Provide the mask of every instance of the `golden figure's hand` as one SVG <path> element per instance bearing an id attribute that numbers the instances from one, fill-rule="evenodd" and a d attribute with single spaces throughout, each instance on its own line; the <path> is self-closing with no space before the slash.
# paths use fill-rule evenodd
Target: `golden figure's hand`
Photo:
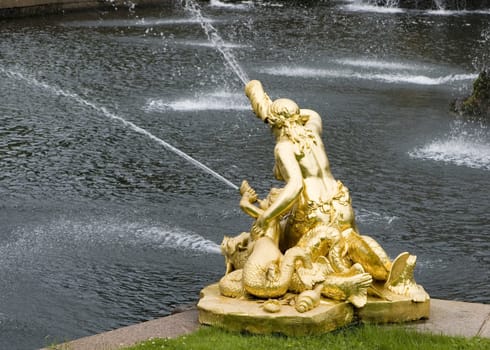
<path id="1" fill-rule="evenodd" d="M 253 90 L 257 89 L 263 90 L 262 84 L 257 80 L 252 80 L 248 82 L 245 87 L 245 92 L 247 97 L 250 97 Z"/>
<path id="2" fill-rule="evenodd" d="M 258 197 L 255 191 L 249 184 L 246 180 L 243 180 L 243 181 L 240 187 L 240 192 L 242 196 L 242 198 L 246 200 L 250 203 L 254 203 L 257 201 Z"/>

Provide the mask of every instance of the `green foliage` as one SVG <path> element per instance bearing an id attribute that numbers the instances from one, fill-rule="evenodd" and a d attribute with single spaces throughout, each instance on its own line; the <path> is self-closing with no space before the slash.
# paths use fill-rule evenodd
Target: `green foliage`
<path id="1" fill-rule="evenodd" d="M 486 99 L 486 100 L 490 99 L 490 71 L 485 71 L 485 70 L 480 73 L 478 77 L 475 81 L 473 85 L 473 96 L 478 99 Z"/>
<path id="2" fill-rule="evenodd" d="M 187 350 L 223 350 L 227 349 L 242 350 L 300 349 L 305 350 L 343 350 L 347 349 L 372 350 L 390 350 L 395 349 L 414 350 L 418 349 L 431 350 L 445 350 L 449 349 L 474 350 L 490 349 L 490 339 L 478 338 L 449 337 L 418 332 L 397 326 L 356 325 L 344 328 L 340 330 L 319 336 L 297 337 L 288 337 L 277 335 L 258 335 L 231 333 L 215 328 L 205 327 L 192 334 L 173 339 L 153 339 L 125 350 L 154 350 L 158 349 Z"/>
<path id="3" fill-rule="evenodd" d="M 485 118 L 488 120 L 490 117 L 490 70 L 483 70 L 473 84 L 473 91 L 470 96 L 463 100 L 456 100 L 451 105 L 451 109 L 463 116 L 470 118 Z"/>

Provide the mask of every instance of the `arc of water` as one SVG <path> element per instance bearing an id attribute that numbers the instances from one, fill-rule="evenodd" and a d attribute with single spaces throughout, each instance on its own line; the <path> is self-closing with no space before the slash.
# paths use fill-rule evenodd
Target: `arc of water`
<path id="1" fill-rule="evenodd" d="M 215 27 L 207 20 L 203 17 L 200 5 L 193 0 L 181 0 L 185 11 L 186 11 L 195 19 L 199 22 L 208 39 L 213 45 L 223 56 L 226 62 L 232 69 L 245 86 L 250 81 L 251 80 L 238 62 L 233 54 L 225 44 L 222 38 Z"/>
<path id="2" fill-rule="evenodd" d="M 133 131 L 146 136 L 155 141 L 187 161 L 221 181 L 233 189 L 238 191 L 238 187 L 230 181 L 221 175 L 189 155 L 154 135 L 148 131 L 125 119 L 108 111 L 105 107 L 101 107 L 91 102 L 84 99 L 78 95 L 47 84 L 39 81 L 34 78 L 25 76 L 19 72 L 8 71 L 0 67 L 0 72 L 1 72 L 11 77 L 25 81 L 29 84 L 46 90 L 56 95 L 70 98 L 80 104 L 91 108 L 101 113 L 107 117 L 121 122 L 126 126 L 130 127 Z"/>

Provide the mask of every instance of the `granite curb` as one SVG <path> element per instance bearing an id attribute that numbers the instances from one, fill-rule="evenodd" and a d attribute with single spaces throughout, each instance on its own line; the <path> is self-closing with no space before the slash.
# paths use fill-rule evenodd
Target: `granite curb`
<path id="1" fill-rule="evenodd" d="M 424 331 L 432 333 L 453 336 L 457 336 L 472 337 L 476 336 L 490 338 L 490 305 L 486 304 L 472 303 L 435 299 L 431 299 L 431 304 L 430 317 L 428 320 L 420 321 L 408 325 L 420 331 Z"/>
<path id="2" fill-rule="evenodd" d="M 192 309 L 165 317 L 95 335 L 82 338 L 58 345 L 45 348 L 40 350 L 113 350 L 129 346 L 153 338 L 172 338 L 191 333 L 199 328 L 198 315 L 197 309 Z M 472 303 L 435 299 L 431 299 L 430 319 L 406 324 L 407 326 L 422 332 L 452 336 L 472 337 L 476 336 L 490 338 L 490 305 L 486 304 Z"/>
<path id="3" fill-rule="evenodd" d="M 198 315 L 197 308 L 185 311 L 168 316 L 145 322 L 86 337 L 60 344 L 46 347 L 40 350 L 112 350 L 130 346 L 140 342 L 154 338 L 173 338 L 193 332 L 199 328 Z"/>

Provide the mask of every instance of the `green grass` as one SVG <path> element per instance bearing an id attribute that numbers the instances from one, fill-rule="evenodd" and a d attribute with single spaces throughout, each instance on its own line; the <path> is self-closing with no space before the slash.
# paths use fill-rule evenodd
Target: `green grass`
<path id="1" fill-rule="evenodd" d="M 210 327 L 202 328 L 192 334 L 173 339 L 154 339 L 126 349 L 129 350 L 154 350 L 158 349 L 193 350 L 263 350 L 286 349 L 317 350 L 348 350 L 352 349 L 367 350 L 389 350 L 393 349 L 414 350 L 428 350 L 467 349 L 490 350 L 490 339 L 476 337 L 472 338 L 451 337 L 421 333 L 396 326 L 390 327 L 385 327 L 373 325 L 356 325 L 319 336 L 299 337 L 288 337 L 277 335 L 271 335 L 267 336 L 233 333 Z"/>

